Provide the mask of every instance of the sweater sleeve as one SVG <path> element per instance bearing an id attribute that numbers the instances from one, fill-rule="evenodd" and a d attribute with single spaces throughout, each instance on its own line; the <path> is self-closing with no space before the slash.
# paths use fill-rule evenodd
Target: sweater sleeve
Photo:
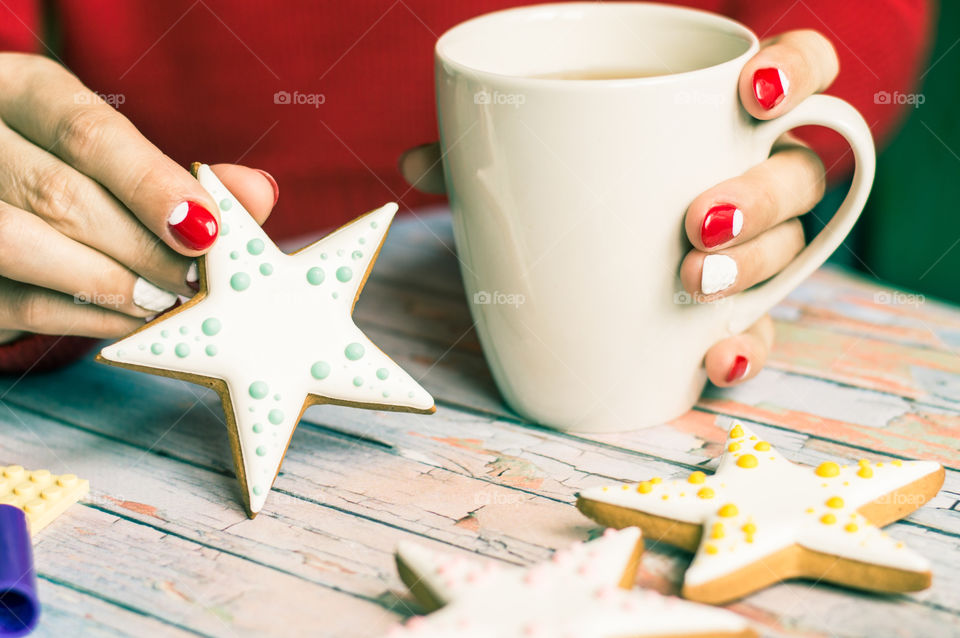
<path id="1" fill-rule="evenodd" d="M 67 337 L 51 335 L 27 334 L 11 342 L 0 345 L 0 373 L 5 374 L 43 371 L 62 366 L 75 360 L 91 349 L 96 340 L 79 337 Z M 41 41 L 42 25 L 39 0 L 6 0 L 0 4 L 0 51 L 37 52 L 43 49 Z"/>
<path id="2" fill-rule="evenodd" d="M 753 0 L 735 0 L 728 3 L 728 14 L 750 26 L 761 39 L 790 30 L 807 28 L 819 31 L 833 43 L 840 61 L 840 74 L 826 92 L 850 102 L 865 117 L 879 148 L 890 139 L 913 106 L 910 96 L 916 91 L 929 51 L 935 9 L 933 0 L 806 0 L 800 2 L 757 2 Z M 848 145 L 837 133 L 818 127 L 797 129 L 797 135 L 812 145 L 824 162 L 831 180 L 842 178 L 852 169 L 853 161 Z"/>

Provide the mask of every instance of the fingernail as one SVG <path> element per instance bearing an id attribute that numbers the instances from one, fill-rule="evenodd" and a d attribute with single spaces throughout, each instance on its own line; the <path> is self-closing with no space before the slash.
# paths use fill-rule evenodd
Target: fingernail
<path id="1" fill-rule="evenodd" d="M 195 261 L 190 264 L 185 277 L 185 282 L 189 288 L 190 288 L 195 292 L 199 291 L 199 284 L 198 267 L 196 261 Z"/>
<path id="2" fill-rule="evenodd" d="M 181 299 L 178 297 L 175 303 L 169 307 L 155 314 L 149 316 L 145 318 L 145 322 L 149 323 L 155 319 L 160 317 L 164 315 L 178 307 L 182 304 Z"/>
<path id="3" fill-rule="evenodd" d="M 218 227 L 216 219 L 208 210 L 198 203 L 186 200 L 175 207 L 168 218 L 168 224 L 175 237 L 186 247 L 192 250 L 204 250 L 212 245 L 217 237 Z"/>
<path id="4" fill-rule="evenodd" d="M 703 220 L 701 231 L 701 241 L 705 247 L 712 248 L 727 242 L 738 236 L 742 229 L 743 223 L 743 213 L 733 205 L 727 204 L 718 204 L 709 209 Z"/>
<path id="5" fill-rule="evenodd" d="M 789 80 L 779 68 L 769 67 L 756 70 L 753 79 L 755 97 L 760 105 L 766 110 L 770 110 L 782 101 L 789 89 Z"/>
<path id="6" fill-rule="evenodd" d="M 279 187 L 276 181 L 272 175 L 265 171 L 260 169 L 255 169 L 265 177 L 273 188 L 274 197 L 273 204 L 275 205 L 278 200 L 279 196 Z"/>
<path id="7" fill-rule="evenodd" d="M 729 256 L 717 254 L 718 255 L 707 255 L 704 260 L 701 277 L 701 290 L 703 294 L 709 295 L 729 288 L 736 280 L 738 272 L 736 261 Z"/>
<path id="8" fill-rule="evenodd" d="M 176 303 L 178 299 L 177 295 L 158 287 L 141 277 L 138 277 L 133 288 L 133 301 L 135 305 L 145 310 L 153 312 L 159 312 L 167 309 L 171 307 Z"/>
<path id="9" fill-rule="evenodd" d="M 745 377 L 749 370 L 749 362 L 747 358 L 741 355 L 737 355 L 734 362 L 729 371 L 726 377 L 726 382 L 730 383 Z"/>

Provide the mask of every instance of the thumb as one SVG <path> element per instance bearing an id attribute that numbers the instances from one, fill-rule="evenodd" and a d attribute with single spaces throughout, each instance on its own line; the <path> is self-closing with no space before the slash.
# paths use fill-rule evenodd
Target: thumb
<path id="1" fill-rule="evenodd" d="M 270 174 L 261 170 L 233 164 L 217 164 L 210 167 L 228 189 L 261 226 L 270 215 L 279 195 L 279 190 L 276 182 Z"/>

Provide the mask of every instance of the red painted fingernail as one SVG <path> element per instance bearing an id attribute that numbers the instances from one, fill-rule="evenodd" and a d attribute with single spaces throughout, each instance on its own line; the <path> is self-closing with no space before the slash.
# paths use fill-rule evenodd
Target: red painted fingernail
<path id="1" fill-rule="evenodd" d="M 737 355 L 734 362 L 729 371 L 726 378 L 726 382 L 729 383 L 743 378 L 749 370 L 749 362 L 747 358 L 741 355 Z"/>
<path id="2" fill-rule="evenodd" d="M 732 204 L 718 204 L 709 209 L 703 220 L 701 230 L 701 241 L 705 247 L 712 248 L 727 242 L 739 235 L 743 225 L 743 213 Z"/>
<path id="3" fill-rule="evenodd" d="M 278 200 L 279 196 L 279 188 L 277 183 L 273 176 L 267 172 L 263 170 L 259 169 L 255 169 L 265 177 L 273 188 L 274 197 L 273 204 L 275 205 Z"/>
<path id="4" fill-rule="evenodd" d="M 213 244 L 218 234 L 218 224 L 216 218 L 203 206 L 195 202 L 185 201 L 175 206 L 168 219 L 168 225 L 175 236 L 184 246 L 192 250 L 205 250 Z"/>
<path id="5" fill-rule="evenodd" d="M 773 67 L 758 69 L 754 75 L 753 80 L 755 97 L 760 105 L 766 110 L 770 110 L 781 102 L 784 98 L 789 88 L 789 82 L 787 78 L 780 69 Z"/>

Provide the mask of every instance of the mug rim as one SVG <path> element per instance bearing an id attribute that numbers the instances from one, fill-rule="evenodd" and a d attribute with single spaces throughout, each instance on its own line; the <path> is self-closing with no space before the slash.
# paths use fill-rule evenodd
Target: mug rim
<path id="1" fill-rule="evenodd" d="M 435 59 L 459 73 L 504 82 L 523 82 L 545 87 L 599 86 L 631 86 L 660 84 L 678 80 L 695 79 L 699 75 L 716 72 L 728 67 L 737 66 L 738 72 L 759 49 L 759 38 L 749 27 L 731 18 L 709 11 L 655 2 L 625 2 L 609 3 L 587 2 L 555 2 L 542 4 L 513 7 L 479 15 L 461 22 L 444 32 L 438 39 L 434 48 Z M 747 50 L 735 57 L 715 64 L 690 70 L 645 77 L 598 79 L 578 79 L 539 77 L 490 71 L 465 64 L 456 60 L 445 51 L 456 38 L 485 23 L 508 19 L 520 14 L 549 13 L 559 11 L 587 11 L 597 13 L 603 12 L 632 11 L 637 9 L 677 13 L 706 24 L 726 33 L 743 38 L 748 44 Z"/>

